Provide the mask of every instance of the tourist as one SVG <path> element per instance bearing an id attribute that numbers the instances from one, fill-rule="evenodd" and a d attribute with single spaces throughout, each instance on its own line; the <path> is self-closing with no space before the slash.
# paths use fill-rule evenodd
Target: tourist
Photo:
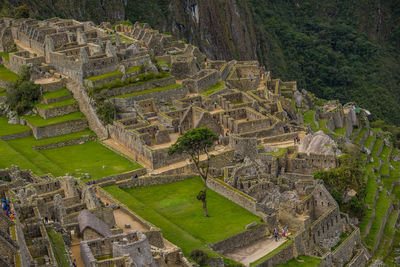
<path id="1" fill-rule="evenodd" d="M 72 264 L 73 264 L 74 267 L 77 267 L 76 260 L 77 259 L 74 259 Z"/>
<path id="2" fill-rule="evenodd" d="M 296 137 L 292 140 L 294 140 L 294 145 L 296 145 L 297 138 Z"/>
<path id="3" fill-rule="evenodd" d="M 273 232 L 275 239 L 276 242 L 278 242 L 278 236 L 279 234 L 276 228 L 274 228 Z"/>
<path id="4" fill-rule="evenodd" d="M 137 179 L 138 177 L 137 173 L 136 175 L 135 173 L 134 179 Z"/>
<path id="5" fill-rule="evenodd" d="M 138 156 L 136 154 L 135 156 L 135 160 L 137 163 L 138 159 Z"/>

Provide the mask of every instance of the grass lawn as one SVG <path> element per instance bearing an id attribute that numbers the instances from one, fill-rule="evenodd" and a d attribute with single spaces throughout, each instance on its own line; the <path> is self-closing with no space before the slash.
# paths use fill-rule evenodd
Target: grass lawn
<path id="1" fill-rule="evenodd" d="M 255 266 L 259 264 L 260 264 L 281 251 L 292 243 L 293 243 L 293 240 L 289 239 L 284 243 L 282 244 L 277 248 L 261 258 L 256 261 L 251 263 L 250 266 Z M 293 266 L 291 265 L 285 265 L 288 266 Z M 284 264 L 283 266 L 285 266 Z"/>
<path id="2" fill-rule="evenodd" d="M 0 65 L 0 79 L 5 81 L 8 82 L 15 82 L 18 78 L 19 76 L 15 73 L 11 71 L 2 65 Z"/>
<path id="3" fill-rule="evenodd" d="M 83 119 L 86 117 L 80 112 L 75 112 L 70 114 L 47 119 L 43 119 L 43 118 L 37 115 L 25 116 L 23 116 L 27 121 L 28 122 L 34 126 L 38 127 L 50 125 L 78 119 Z"/>
<path id="4" fill-rule="evenodd" d="M 71 95 L 71 94 L 68 89 L 65 88 L 63 89 L 51 92 L 48 92 L 44 94 L 43 93 L 43 97 L 46 99 L 50 99 L 57 98 L 65 96 Z"/>
<path id="5" fill-rule="evenodd" d="M 8 119 L 4 116 L 0 116 L 0 136 L 5 136 L 20 133 L 28 131 L 31 131 L 30 127 L 25 125 L 20 125 L 8 124 Z"/>
<path id="6" fill-rule="evenodd" d="M 81 173 L 90 173 L 91 179 L 95 179 L 136 169 L 141 168 L 139 164 L 130 161 L 120 156 L 97 142 L 92 141 L 81 144 L 43 150 L 36 150 L 31 147 L 36 146 L 40 146 L 77 139 L 86 135 L 95 135 L 89 130 L 85 130 L 80 132 L 45 139 L 37 140 L 32 136 L 8 141 L 7 142 L 0 140 L 0 168 L 10 167 L 12 163 L 19 166 L 23 169 L 31 169 L 39 175 L 50 173 L 56 176 L 66 175 L 66 173 L 75 174 L 76 177 L 82 176 Z M 105 170 L 101 167 L 105 165 Z"/>
<path id="7" fill-rule="evenodd" d="M 139 91 L 127 94 L 115 96 L 118 98 L 126 98 L 141 95 L 157 92 L 174 89 L 177 88 L 182 87 L 182 85 L 176 84 L 172 84 L 167 86 L 161 87 L 157 87 L 141 91 Z"/>
<path id="8" fill-rule="evenodd" d="M 141 67 L 139 66 L 135 66 L 133 67 L 128 68 L 124 71 L 126 71 L 126 73 L 136 72 L 140 70 Z"/>
<path id="9" fill-rule="evenodd" d="M 226 88 L 225 82 L 224 81 L 220 81 L 215 84 L 211 86 L 204 90 L 201 94 L 204 96 L 208 96 L 221 90 L 225 88 Z"/>
<path id="10" fill-rule="evenodd" d="M 226 239 L 245 230 L 245 226 L 253 221 L 260 222 L 260 218 L 209 189 L 207 194 L 209 218 L 204 217 L 201 201 L 197 200 L 196 196 L 203 187 L 203 183 L 200 178 L 192 178 L 186 180 L 174 183 L 141 188 L 120 189 L 116 186 L 110 186 L 103 188 L 121 202 L 128 206 L 132 210 L 161 229 L 165 238 L 182 248 L 185 255 L 189 255 L 192 250 L 197 248 L 202 249 L 213 255 L 216 255 L 205 245 Z"/>
<path id="11" fill-rule="evenodd" d="M 51 149 L 41 150 L 41 153 L 59 166 L 65 172 L 56 175 L 62 175 L 67 172 L 71 174 L 74 173 L 90 173 L 90 179 L 98 179 L 107 176 L 125 172 L 141 168 L 139 164 L 130 161 L 122 157 L 100 144 L 94 141 L 90 141 L 80 145 L 74 145 Z M 101 168 L 104 164 L 106 168 Z"/>
<path id="12" fill-rule="evenodd" d="M 378 138 L 377 138 L 375 143 L 371 151 L 371 155 L 373 156 L 377 156 L 377 154 L 378 150 L 381 145 L 383 141 L 382 139 Z"/>
<path id="13" fill-rule="evenodd" d="M 66 100 L 57 102 L 50 104 L 37 104 L 34 106 L 44 109 L 51 109 L 60 107 L 70 105 L 75 104 L 77 103 L 75 99 L 71 98 Z"/>
<path id="14" fill-rule="evenodd" d="M 388 256 L 388 257 L 385 258 L 384 263 L 391 267 L 392 267 L 398 266 L 397 267 L 399 266 L 393 263 L 395 262 L 393 262 L 396 257 L 398 257 L 398 253 L 395 251 L 400 249 L 400 232 L 398 229 L 396 232 L 395 230 L 395 234 L 393 237 L 393 246 Z"/>
<path id="15" fill-rule="evenodd" d="M 0 52 L 0 57 L 4 57 L 8 62 L 9 60 L 9 53 L 11 52 Z"/>
<path id="16" fill-rule="evenodd" d="M 62 238 L 62 235 L 58 233 L 51 229 L 47 229 L 47 232 L 53 248 L 58 265 L 62 267 L 67 267 L 71 265 L 71 263 L 69 259 L 67 250 L 66 249 L 65 244 Z"/>
<path id="17" fill-rule="evenodd" d="M 285 264 L 281 264 L 275 266 L 277 267 L 317 267 L 321 263 L 321 259 L 315 258 L 313 257 L 300 255 L 297 259 L 295 258 L 292 259 Z"/>

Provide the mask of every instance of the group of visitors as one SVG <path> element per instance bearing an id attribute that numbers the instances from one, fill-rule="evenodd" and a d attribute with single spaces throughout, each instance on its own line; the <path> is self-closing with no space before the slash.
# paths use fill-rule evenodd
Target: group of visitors
<path id="1" fill-rule="evenodd" d="M 14 219 L 15 218 L 15 214 L 11 211 L 10 203 L 10 199 L 9 201 L 6 197 L 3 197 L 2 200 L 1 205 L 4 212 L 6 216 L 7 216 L 11 219 Z"/>
<path id="2" fill-rule="evenodd" d="M 274 227 L 273 234 L 276 242 L 278 242 L 279 236 L 279 231 L 275 228 Z M 282 237 L 287 237 L 288 232 L 288 228 L 287 226 L 283 228 L 281 233 Z"/>

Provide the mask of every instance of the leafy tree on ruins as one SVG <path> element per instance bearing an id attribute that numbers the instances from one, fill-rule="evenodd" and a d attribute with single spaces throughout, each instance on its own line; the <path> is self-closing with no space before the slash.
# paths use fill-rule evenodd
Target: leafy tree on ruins
<path id="1" fill-rule="evenodd" d="M 213 146 L 215 142 L 218 138 L 209 128 L 205 127 L 201 127 L 199 128 L 191 129 L 178 138 L 176 142 L 169 148 L 168 153 L 169 155 L 176 154 L 185 154 L 189 155 L 202 179 L 204 183 L 204 189 L 199 192 L 197 199 L 203 202 L 204 215 L 208 217 L 206 197 L 207 189 L 207 182 L 209 167 L 209 162 L 212 155 L 209 154 L 209 149 Z M 200 155 L 206 154 L 206 160 L 200 163 Z"/>
<path id="2" fill-rule="evenodd" d="M 41 94 L 40 89 L 40 85 L 34 84 L 30 79 L 30 68 L 27 66 L 23 66 L 21 69 L 21 74 L 17 81 L 9 84 L 9 88 L 7 90 L 6 101 L 9 106 L 11 110 L 16 111 L 19 115 L 23 115 L 26 111 L 32 110 L 34 103 L 39 100 Z"/>

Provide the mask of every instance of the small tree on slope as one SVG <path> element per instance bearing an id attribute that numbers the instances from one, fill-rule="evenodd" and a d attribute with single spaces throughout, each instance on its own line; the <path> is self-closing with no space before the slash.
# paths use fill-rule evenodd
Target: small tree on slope
<path id="1" fill-rule="evenodd" d="M 204 189 L 198 193 L 197 199 L 203 202 L 204 215 L 208 217 L 206 196 L 207 190 L 207 182 L 209 167 L 209 163 L 211 156 L 209 153 L 209 150 L 214 144 L 217 139 L 217 137 L 209 128 L 205 127 L 199 127 L 201 128 L 192 129 L 188 131 L 178 138 L 176 142 L 169 148 L 168 153 L 169 155 L 176 154 L 185 154 L 189 155 L 202 179 L 204 183 Z M 206 155 L 206 160 L 202 162 L 200 160 L 200 155 L 204 154 Z"/>

